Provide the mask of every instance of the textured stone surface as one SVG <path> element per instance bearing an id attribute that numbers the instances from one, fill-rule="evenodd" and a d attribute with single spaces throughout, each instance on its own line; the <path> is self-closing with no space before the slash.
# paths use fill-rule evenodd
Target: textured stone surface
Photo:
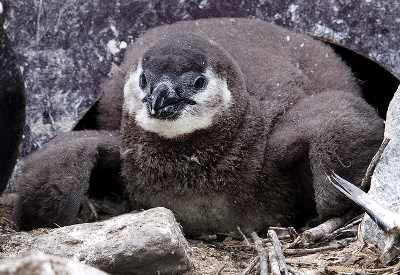
<path id="1" fill-rule="evenodd" d="M 181 274 L 192 266 L 193 262 L 191 248 L 182 233 L 180 226 L 176 221 L 171 211 L 164 208 L 155 208 L 135 214 L 126 214 L 101 222 L 80 224 L 49 230 L 40 230 L 28 232 L 22 232 L 11 235 L 8 240 L 3 240 L 1 258 L 8 258 L 27 251 L 38 250 L 51 255 L 57 255 L 75 260 L 113 274 L 163 274 Z"/>
<path id="2" fill-rule="evenodd" d="M 52 275 L 56 274 L 71 275 L 106 275 L 108 274 L 94 268 L 69 259 L 57 256 L 47 255 L 38 251 L 32 251 L 7 259 L 0 261 L 0 274 L 7 275 L 19 275 L 23 274 L 36 275 Z"/>
<path id="3" fill-rule="evenodd" d="M 22 155 L 26 155 L 54 136 L 57 132 L 70 130 L 99 96 L 99 82 L 109 71 L 113 64 L 119 64 L 123 54 L 124 42 L 130 43 L 148 28 L 181 20 L 188 20 L 209 17 L 253 17 L 276 23 L 299 32 L 311 34 L 343 45 L 375 60 L 400 77 L 399 35 L 400 31 L 400 1 L 372 0 L 343 0 L 327 1 L 293 0 L 274 1 L 270 0 L 246 0 L 240 1 L 222 0 L 218 1 L 200 0 L 175 0 L 171 1 L 153 0 L 146 1 L 138 0 L 96 0 L 92 1 L 78 0 L 36 0 L 32 1 L 12 0 L 5 27 L 15 46 L 25 73 L 28 97 L 27 114 L 27 125 L 25 129 L 25 139 Z"/>
<path id="4" fill-rule="evenodd" d="M 17 61 L 17 57 L 7 36 L 3 28 L 4 11 L 7 7 L 0 2 L 0 195 L 5 189 L 10 176 L 16 163 L 19 152 L 19 145 L 22 139 L 23 129 L 25 121 L 25 98 L 24 81 Z"/>
<path id="5" fill-rule="evenodd" d="M 382 205 L 400 213 L 400 128 L 400 86 L 389 106 L 385 128 L 385 138 L 390 138 L 390 141 L 384 151 L 371 179 L 371 187 L 368 193 L 373 199 Z M 361 232 L 365 242 L 377 245 L 377 246 L 381 252 L 384 247 L 387 236 L 375 223 L 368 215 L 366 215 L 361 226 Z"/>

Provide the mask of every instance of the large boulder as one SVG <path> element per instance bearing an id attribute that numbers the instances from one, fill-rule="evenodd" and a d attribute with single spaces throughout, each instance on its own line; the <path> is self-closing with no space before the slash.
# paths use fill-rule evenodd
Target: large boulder
<path id="1" fill-rule="evenodd" d="M 14 51 L 11 43 L 3 27 L 5 12 L 9 6 L 0 2 L 0 195 L 6 189 L 7 183 L 11 175 L 19 153 L 19 147 L 22 137 L 25 120 L 25 89 L 24 80 L 20 71 L 20 68 L 17 62 L 17 57 Z"/>
<path id="2" fill-rule="evenodd" d="M 2 238 L 0 258 L 9 258 L 28 251 L 40 251 L 46 254 L 64 257 L 92 266 L 112 274 L 162 274 L 181 274 L 192 267 L 194 262 L 191 249 L 171 211 L 160 207 L 133 214 L 126 214 L 104 221 L 92 223 L 79 224 L 53 229 L 41 229 L 29 232 L 19 232 Z"/>
<path id="3" fill-rule="evenodd" d="M 389 138 L 390 140 L 383 153 L 376 167 L 373 175 L 371 179 L 371 187 L 368 193 L 375 201 L 382 205 L 400 213 L 400 134 L 400 87 L 399 87 L 389 106 L 385 128 L 385 138 Z M 378 227 L 376 223 L 366 214 L 360 228 L 360 232 L 364 242 L 376 245 L 380 252 L 382 252 L 388 240 L 388 234 Z M 390 253 L 387 257 L 391 257 L 398 254 L 398 247 L 393 247 L 394 253 Z"/>

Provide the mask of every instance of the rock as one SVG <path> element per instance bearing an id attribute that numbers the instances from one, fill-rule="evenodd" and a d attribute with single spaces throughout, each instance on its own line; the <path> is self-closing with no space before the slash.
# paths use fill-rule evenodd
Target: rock
<path id="1" fill-rule="evenodd" d="M 0 261 L 0 274 L 7 275 L 52 275 L 56 274 L 71 275 L 106 275 L 106 273 L 94 268 L 66 258 L 51 255 L 47 255 L 38 251 L 32 251 Z"/>
<path id="2" fill-rule="evenodd" d="M 80 224 L 53 229 L 41 229 L 29 232 L 22 232 L 10 235 L 8 239 L 3 240 L 2 251 L 0 258 L 8 258 L 27 251 L 37 250 L 50 255 L 57 255 L 75 260 L 113 274 L 158 274 L 178 274 L 190 269 L 193 264 L 192 252 L 187 241 L 184 237 L 180 226 L 176 221 L 172 212 L 165 208 L 160 207 L 134 214 L 125 214 L 105 221 L 92 223 Z"/>
<path id="3" fill-rule="evenodd" d="M 4 18 L 3 9 L 4 11 L 8 8 L 5 4 L 4 9 L 1 1 L 0 4 L 0 195 L 6 188 L 7 184 L 17 160 L 19 153 L 19 146 L 21 142 L 25 120 L 25 92 L 24 81 L 17 61 L 17 57 L 9 40 L 3 28 L 3 22 Z"/>
<path id="4" fill-rule="evenodd" d="M 59 132 L 71 130 L 78 121 L 99 96 L 99 86 L 102 80 L 109 72 L 112 66 L 121 62 L 126 43 L 130 43 L 140 34 L 149 28 L 182 20 L 190 20 L 211 17 L 252 17 L 275 23 L 298 32 L 310 34 L 343 45 L 376 61 L 400 78 L 400 58 L 398 53 L 399 7 L 396 1 L 376 0 L 354 0 L 350 6 L 347 1 L 334 1 L 284 0 L 280 1 L 266 0 L 221 1 L 198 0 L 165 1 L 155 0 L 142 1 L 136 0 L 91 1 L 79 0 L 59 0 L 37 1 L 13 0 L 10 4 L 10 8 L 5 26 L 19 56 L 20 65 L 24 68 L 28 97 L 26 126 L 22 157 L 35 150 Z M 384 91 L 380 91 L 381 98 Z"/>
<path id="5" fill-rule="evenodd" d="M 385 138 L 390 138 L 390 141 L 384 151 L 376 167 L 373 175 L 371 179 L 371 187 L 368 193 L 371 198 L 382 205 L 400 213 L 400 186 L 399 182 L 400 176 L 400 156 L 399 152 L 400 144 L 400 87 L 399 87 L 389 106 L 385 128 Z M 387 239 L 387 234 L 381 230 L 371 218 L 367 214 L 362 222 L 360 232 L 363 239 L 366 243 L 375 244 L 381 252 L 385 246 L 385 242 Z"/>

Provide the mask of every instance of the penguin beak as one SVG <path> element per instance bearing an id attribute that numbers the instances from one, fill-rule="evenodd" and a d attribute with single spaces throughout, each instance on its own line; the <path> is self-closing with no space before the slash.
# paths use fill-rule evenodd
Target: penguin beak
<path id="1" fill-rule="evenodd" d="M 182 109 L 188 104 L 192 105 L 196 104 L 193 100 L 186 98 L 180 97 L 172 86 L 169 82 L 161 82 L 153 91 L 150 95 L 146 97 L 143 101 L 147 103 L 150 116 L 160 119 L 173 119 L 177 117 Z"/>
<path id="2" fill-rule="evenodd" d="M 151 98 L 150 105 L 150 111 L 151 115 L 155 116 L 158 113 L 164 113 L 164 116 L 166 112 L 160 112 L 160 110 L 165 109 L 169 109 L 179 101 L 179 98 L 174 89 L 167 84 L 165 83 L 161 83 L 154 89 L 151 95 L 150 100 Z"/>

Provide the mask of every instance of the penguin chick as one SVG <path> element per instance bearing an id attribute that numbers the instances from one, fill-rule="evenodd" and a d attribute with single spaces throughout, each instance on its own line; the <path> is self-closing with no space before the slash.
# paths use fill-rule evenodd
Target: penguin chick
<path id="1" fill-rule="evenodd" d="M 383 138 L 383 123 L 372 107 L 365 102 L 351 72 L 329 47 L 307 36 L 297 34 L 260 20 L 224 18 L 182 22 L 149 30 L 127 49 L 123 63 L 102 86 L 104 93 L 99 101 L 97 123 L 100 129 L 121 131 L 121 179 L 133 209 L 163 206 L 172 209 L 187 235 L 198 235 L 204 233 L 235 231 L 238 225 L 245 231 L 258 230 L 280 225 L 302 226 L 310 219 L 322 221 L 347 211 L 352 204 L 327 179 L 325 172 L 335 170 L 355 182 L 359 182 Z M 61 191 L 55 200 L 46 202 L 56 211 L 42 211 L 37 217 L 55 222 L 65 216 L 59 204 L 72 196 L 67 183 L 60 180 L 51 188 Z M 21 186 L 47 186 L 49 182 L 40 177 L 26 177 L 19 182 Z M 20 200 L 16 212 L 19 216 L 32 206 L 28 201 Z M 36 161 L 28 160 L 30 169 L 39 175 L 44 168 Z M 41 189 L 35 187 L 36 209 L 45 209 L 40 205 Z M 64 168 L 52 161 L 51 173 L 63 173 Z M 18 223 L 22 229 L 38 226 L 22 222 Z M 20 188 L 21 197 L 29 196 L 27 188 Z M 86 131 L 86 137 L 78 142 L 82 147 L 91 133 Z M 44 148 L 41 159 L 52 153 Z M 71 147 L 74 142 L 73 138 L 64 144 Z M 69 174 L 80 174 L 69 167 Z M 79 159 L 70 159 L 82 167 Z"/>
<path id="2" fill-rule="evenodd" d="M 12 48 L 12 46 L 3 28 L 4 17 L 7 6 L 0 3 L 0 195 L 4 191 L 16 163 L 19 151 L 19 145 L 22 138 L 23 128 L 25 121 L 25 90 L 24 81 L 17 62 L 17 58 Z"/>
<path id="3" fill-rule="evenodd" d="M 123 153 L 122 176 L 134 207 L 149 207 L 164 206 L 173 209 L 187 234 L 198 234 L 204 232 L 223 232 L 234 230 L 238 225 L 246 230 L 257 230 L 273 225 L 299 225 L 312 218 L 319 222 L 346 212 L 352 203 L 330 185 L 325 175 L 326 169 L 338 169 L 358 183 L 383 138 L 383 124 L 373 109 L 362 98 L 351 73 L 329 48 L 305 36 L 292 33 L 270 24 L 255 20 L 214 19 L 180 23 L 151 30 L 137 41 L 127 53 L 123 70 L 128 71 L 123 89 L 122 127 Z"/>

